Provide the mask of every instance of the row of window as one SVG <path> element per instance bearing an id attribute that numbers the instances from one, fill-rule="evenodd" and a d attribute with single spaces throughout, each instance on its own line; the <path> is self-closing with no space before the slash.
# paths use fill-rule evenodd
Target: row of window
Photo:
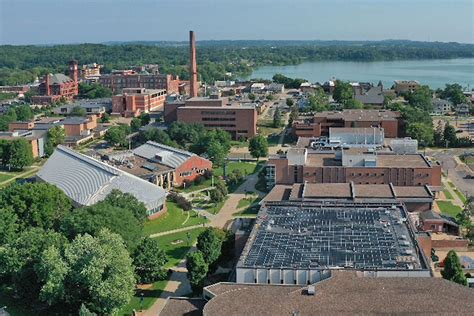
<path id="1" fill-rule="evenodd" d="M 226 127 L 236 127 L 236 125 L 234 124 L 204 124 L 205 127 L 214 128 L 221 127 L 225 128 Z"/>
<path id="2" fill-rule="evenodd" d="M 237 113 L 234 111 L 201 111 L 201 115 L 234 115 Z"/>
<path id="3" fill-rule="evenodd" d="M 224 118 L 210 117 L 209 117 L 202 118 L 202 121 L 234 121 L 237 119 L 233 118 Z"/>

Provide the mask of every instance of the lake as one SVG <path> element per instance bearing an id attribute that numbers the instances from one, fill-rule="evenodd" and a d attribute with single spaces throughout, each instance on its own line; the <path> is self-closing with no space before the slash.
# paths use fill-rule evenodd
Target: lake
<path id="1" fill-rule="evenodd" d="M 432 88 L 442 88 L 447 83 L 458 83 L 465 87 L 469 86 L 470 89 L 474 87 L 474 58 L 467 58 L 465 59 L 421 60 L 395 61 L 371 62 L 355 62 L 333 61 L 305 62 L 298 65 L 282 66 L 264 66 L 257 69 L 251 75 L 242 79 L 258 78 L 271 79 L 275 73 L 279 73 L 292 78 L 303 78 L 313 82 L 318 82 L 322 83 L 332 78 L 336 78 L 347 81 L 371 82 L 377 84 L 381 80 L 385 87 L 391 87 L 394 80 L 418 80 L 422 84 L 428 85 Z"/>

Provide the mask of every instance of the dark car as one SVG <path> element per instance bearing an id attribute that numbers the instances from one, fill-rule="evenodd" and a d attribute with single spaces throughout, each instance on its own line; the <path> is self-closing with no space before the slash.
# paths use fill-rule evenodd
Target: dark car
<path id="1" fill-rule="evenodd" d="M 464 179 L 474 179 L 474 175 L 473 175 L 467 174 L 469 175 L 464 176 Z"/>

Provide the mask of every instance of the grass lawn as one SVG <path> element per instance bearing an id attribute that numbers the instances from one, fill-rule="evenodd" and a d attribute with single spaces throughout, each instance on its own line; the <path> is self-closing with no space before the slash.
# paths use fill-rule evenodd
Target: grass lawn
<path id="1" fill-rule="evenodd" d="M 232 140 L 231 142 L 231 146 L 233 147 L 240 148 L 248 147 L 249 143 L 246 141 L 236 141 Z"/>
<path id="2" fill-rule="evenodd" d="M 165 251 L 168 256 L 169 260 L 165 267 L 168 268 L 178 265 L 180 261 L 184 258 L 186 254 L 195 242 L 199 233 L 205 229 L 203 228 L 198 228 L 190 230 L 161 236 L 156 238 L 161 248 Z M 188 242 L 188 233 L 190 235 L 190 239 Z"/>
<path id="3" fill-rule="evenodd" d="M 451 193 L 447 190 L 443 190 L 444 196 L 445 194 L 446 199 L 451 200 L 453 199 L 453 197 Z"/>
<path id="4" fill-rule="evenodd" d="M 448 185 L 452 188 L 453 188 L 453 189 L 457 187 L 450 181 L 448 181 Z"/>
<path id="5" fill-rule="evenodd" d="M 17 174 L 8 174 L 0 173 L 0 182 L 3 182 L 8 180 L 14 177 Z"/>
<path id="6" fill-rule="evenodd" d="M 279 127 L 275 128 L 273 125 L 273 120 L 263 120 L 263 119 L 257 121 L 257 127 L 260 135 L 267 136 L 275 133 L 278 134 L 284 129 L 284 126 Z"/>
<path id="7" fill-rule="evenodd" d="M 217 203 L 217 204 L 202 200 L 198 200 L 193 202 L 193 203 L 196 207 L 204 209 L 208 212 L 212 214 L 216 214 L 219 213 L 219 212 L 227 199 L 227 196 L 226 199 L 224 201 Z"/>
<path id="8" fill-rule="evenodd" d="M 141 290 L 137 290 L 136 294 L 132 298 L 130 302 L 116 314 L 122 316 L 129 315 L 133 315 L 133 310 L 139 311 L 141 307 L 140 301 L 141 293 L 143 293 L 143 308 L 146 309 L 150 308 L 164 290 L 169 280 L 159 281 L 154 283 L 150 288 Z"/>
<path id="9" fill-rule="evenodd" d="M 240 200 L 239 201 L 237 207 L 238 209 L 246 207 L 248 207 L 253 204 L 258 202 L 260 199 L 257 197 L 259 196 L 249 196 Z"/>
<path id="10" fill-rule="evenodd" d="M 460 191 L 458 190 L 453 191 L 455 192 L 455 193 L 464 204 L 467 200 L 467 199 L 464 194 Z"/>
<path id="11" fill-rule="evenodd" d="M 455 205 L 448 201 L 438 201 L 436 202 L 442 213 L 449 216 L 454 217 L 462 211 L 461 207 Z"/>
<path id="12" fill-rule="evenodd" d="M 168 231 L 185 227 L 201 224 L 208 221 L 206 219 L 198 215 L 196 212 L 192 211 L 188 213 L 179 208 L 175 203 L 171 202 L 167 202 L 167 213 L 160 217 L 156 219 L 146 222 L 144 226 L 144 234 L 149 235 Z"/>
<path id="13" fill-rule="evenodd" d="M 255 173 L 258 169 L 258 164 L 253 162 L 228 162 L 226 167 L 227 173 L 227 174 L 232 173 L 235 169 L 241 170 L 244 175 L 249 175 Z M 223 171 L 223 167 L 218 167 L 214 169 L 214 175 L 218 177 L 223 176 L 224 172 Z"/>

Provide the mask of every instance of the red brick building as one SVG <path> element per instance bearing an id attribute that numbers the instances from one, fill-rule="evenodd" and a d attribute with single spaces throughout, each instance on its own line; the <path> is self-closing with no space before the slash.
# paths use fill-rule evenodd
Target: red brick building
<path id="1" fill-rule="evenodd" d="M 155 111 L 160 109 L 163 107 L 166 97 L 166 90 L 162 89 L 160 90 L 156 90 L 141 88 L 124 88 L 122 94 L 120 95 L 113 96 L 112 101 L 112 115 L 121 115 L 127 117 L 134 117 L 138 116 L 142 113 L 147 113 L 151 111 Z"/>
<path id="2" fill-rule="evenodd" d="M 53 74 L 55 75 L 47 74 L 45 77 L 44 81 L 40 84 L 38 89 L 39 95 L 31 97 L 31 102 L 35 104 L 50 104 L 58 101 L 62 99 L 66 99 L 68 101 L 72 101 L 74 97 L 78 95 L 78 66 L 77 61 L 71 61 L 69 64 L 69 77 L 63 74 Z"/>
<path id="3" fill-rule="evenodd" d="M 179 121 L 189 123 L 200 123 L 209 129 L 221 129 L 229 132 L 234 139 L 241 137 L 250 138 L 257 135 L 257 130 L 256 126 L 257 120 L 257 112 L 255 106 L 251 104 L 228 104 L 227 98 L 220 98 L 217 96 L 212 96 L 208 98 L 202 97 L 196 97 L 188 99 L 184 101 L 172 102 L 165 102 L 164 117 L 166 123 L 170 123 L 174 121 Z"/>
<path id="4" fill-rule="evenodd" d="M 334 127 L 356 128 L 363 127 L 379 127 L 384 129 L 385 137 L 390 138 L 395 138 L 399 137 L 400 113 L 386 110 L 345 110 L 341 111 L 325 111 L 317 113 L 311 116 L 301 116 L 293 122 L 293 134 L 298 137 L 316 137 L 329 135 L 329 128 Z"/>
<path id="5" fill-rule="evenodd" d="M 115 93 L 120 93 L 123 89 L 130 88 L 136 88 L 155 89 L 160 90 L 164 89 L 168 94 L 173 93 L 179 93 L 179 87 L 181 82 L 178 77 L 168 74 L 146 74 L 138 73 L 132 70 L 123 70 L 121 71 L 115 71 L 110 74 L 101 75 L 98 80 L 98 83 L 111 89 Z"/>
<path id="6" fill-rule="evenodd" d="M 269 185 L 275 184 L 312 183 L 344 183 L 353 182 L 357 184 L 387 184 L 391 183 L 396 186 L 422 186 L 427 185 L 435 189 L 441 186 L 441 165 L 429 162 L 422 154 L 415 154 L 399 155 L 391 153 L 358 152 L 353 150 L 343 151 L 342 154 L 309 151 L 305 148 L 290 148 L 286 154 L 270 157 L 267 164 L 267 174 Z"/>
<path id="7" fill-rule="evenodd" d="M 108 156 L 109 161 L 116 163 L 118 167 L 122 170 L 144 179 L 166 189 L 170 189 L 173 187 L 182 187 L 184 183 L 193 181 L 198 177 L 203 176 L 208 171 L 212 170 L 212 162 L 209 160 L 192 153 L 151 141 L 148 142 L 136 148 L 132 151 L 117 153 Z"/>

